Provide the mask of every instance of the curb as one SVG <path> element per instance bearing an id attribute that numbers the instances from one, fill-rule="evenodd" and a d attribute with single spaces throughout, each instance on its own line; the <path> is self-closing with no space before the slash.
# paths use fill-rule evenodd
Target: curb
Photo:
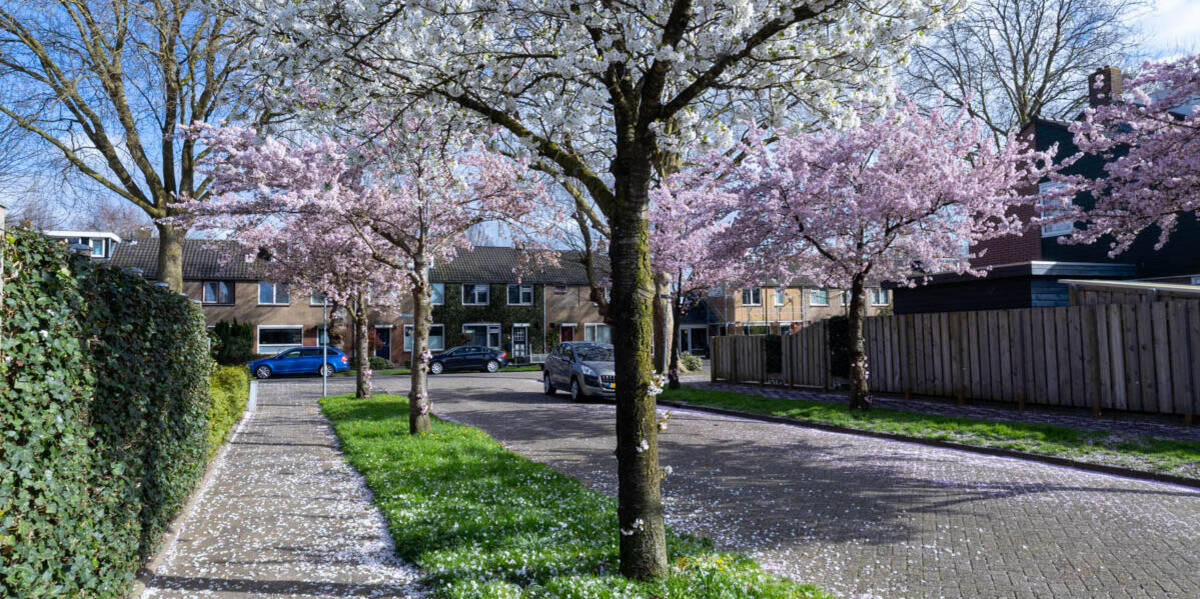
<path id="1" fill-rule="evenodd" d="M 141 599 L 147 591 L 144 579 L 155 577 L 154 573 L 171 553 L 183 530 L 182 524 L 185 518 L 190 515 L 224 464 L 225 458 L 232 443 L 256 411 L 257 403 L 257 380 L 252 378 L 249 383 L 249 388 L 247 404 L 242 416 L 233 428 L 228 439 L 224 442 L 216 455 L 210 460 L 189 497 L 162 536 L 159 547 L 154 556 L 139 568 L 134 581 L 126 595 L 127 599 Z"/>
<path id="2" fill-rule="evenodd" d="M 1134 479 L 1178 485 L 1200 490 L 1200 480 L 1174 475 L 1149 472 L 1123 467 L 1086 462 L 1060 457 L 1001 448 L 975 446 L 954 442 L 916 437 L 903 434 L 864 430 L 836 425 L 805 421 L 789 418 L 741 411 L 670 400 L 657 401 L 659 406 L 666 406 L 736 417 L 852 435 L 898 441 L 933 447 L 945 448 L 978 454 L 1019 459 Z"/>

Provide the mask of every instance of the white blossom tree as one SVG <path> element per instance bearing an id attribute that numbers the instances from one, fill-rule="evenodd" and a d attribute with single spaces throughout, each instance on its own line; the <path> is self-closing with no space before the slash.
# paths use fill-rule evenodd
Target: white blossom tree
<path id="1" fill-rule="evenodd" d="M 341 106 L 353 107 L 367 97 L 404 104 L 419 97 L 480 115 L 502 130 L 511 149 L 531 156 L 580 190 L 603 216 L 609 235 L 614 342 L 616 346 L 618 492 L 621 572 L 630 578 L 649 579 L 662 575 L 667 567 L 662 512 L 651 360 L 651 305 L 655 287 L 648 246 L 649 191 L 656 177 L 655 165 L 665 154 L 699 141 L 720 144 L 732 136 L 728 123 L 751 119 L 771 124 L 796 115 L 839 115 L 840 101 L 871 101 L 877 83 L 888 78 L 897 55 L 916 31 L 941 21 L 951 0 L 817 0 L 784 2 L 761 0 L 653 0 L 633 2 L 433 0 L 415 3 L 391 0 L 338 3 L 284 0 L 234 0 L 240 13 L 265 35 L 260 64 L 275 64 L 279 76 L 306 77 Z"/>

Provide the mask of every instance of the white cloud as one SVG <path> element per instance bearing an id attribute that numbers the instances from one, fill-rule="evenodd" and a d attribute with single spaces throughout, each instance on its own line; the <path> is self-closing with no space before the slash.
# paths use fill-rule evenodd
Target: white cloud
<path id="1" fill-rule="evenodd" d="M 1146 54 L 1151 58 L 1160 59 L 1184 53 L 1200 51 L 1200 0 L 1152 0 L 1151 6 L 1134 20 L 1135 26 L 1139 28 L 1144 37 Z"/>

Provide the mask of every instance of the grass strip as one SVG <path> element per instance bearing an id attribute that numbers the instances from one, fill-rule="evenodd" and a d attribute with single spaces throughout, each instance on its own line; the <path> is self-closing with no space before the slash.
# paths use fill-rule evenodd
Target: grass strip
<path id="1" fill-rule="evenodd" d="M 909 436 L 983 447 L 1000 448 L 1074 459 L 1091 463 L 1120 466 L 1143 471 L 1200 479 L 1200 441 L 1162 439 L 1151 436 L 1076 429 L 1059 425 L 988 420 L 928 414 L 873 407 L 869 412 L 851 412 L 846 405 L 809 400 L 772 398 L 756 395 L 690 387 L 686 385 L 674 390 L 665 390 L 660 399 L 788 418 L 800 421 L 840 426 L 857 430 L 903 434 Z"/>
<path id="2" fill-rule="evenodd" d="M 697 598 L 728 599 L 751 598 L 827 599 L 831 597 L 813 586 L 800 585 L 762 571 L 756 563 L 743 555 L 718 551 L 706 540 L 669 532 L 670 574 L 659 582 L 645 583 L 628 580 L 617 574 L 618 538 L 615 500 L 505 448 L 481 430 L 435 419 L 432 434 L 409 436 L 407 402 L 399 396 L 379 394 L 368 400 L 354 400 L 350 395 L 325 398 L 322 411 L 331 419 L 349 463 L 362 473 L 387 521 L 399 554 L 421 568 L 434 597 L 450 599 L 480 598 L 597 599 L 619 598 L 670 599 Z"/>

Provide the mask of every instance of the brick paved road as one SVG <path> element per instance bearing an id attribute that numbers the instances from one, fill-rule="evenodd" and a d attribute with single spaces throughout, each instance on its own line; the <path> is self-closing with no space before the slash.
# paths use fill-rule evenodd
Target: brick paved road
<path id="1" fill-rule="evenodd" d="M 746 550 L 775 572 L 818 583 L 843 597 L 930 598 L 1011 598 L 1200 597 L 1200 494 L 1194 490 L 1021 461 L 694 412 L 677 411 L 662 441 L 663 461 L 675 469 L 665 484 L 668 520 L 678 528 L 715 538 L 722 546 Z M 511 447 L 612 495 L 615 491 L 613 408 L 603 403 L 572 404 L 566 399 L 541 396 L 536 372 L 497 375 L 469 374 L 433 377 L 435 413 L 482 428 Z M 403 390 L 407 381 L 382 379 L 378 386 Z"/>
<path id="2" fill-rule="evenodd" d="M 192 510 L 184 514 L 178 540 L 166 546 L 151 565 L 142 598 L 320 598 L 371 597 L 388 598 L 418 596 L 412 583 L 418 572 L 396 558 L 390 536 L 360 477 L 342 461 L 331 430 L 315 404 L 320 384 L 307 383 L 260 385 L 257 410 L 232 440 L 207 486 L 202 488 Z"/>

